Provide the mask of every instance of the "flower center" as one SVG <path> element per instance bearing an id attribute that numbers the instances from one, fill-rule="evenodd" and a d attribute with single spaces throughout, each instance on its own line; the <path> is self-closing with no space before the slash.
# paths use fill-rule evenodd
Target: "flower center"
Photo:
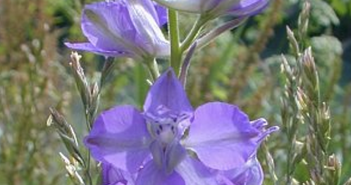
<path id="1" fill-rule="evenodd" d="M 165 118 L 151 123 L 152 129 L 152 134 L 155 138 L 157 140 L 164 146 L 170 143 L 175 139 L 178 134 L 178 130 L 177 126 L 178 124 L 176 119 L 169 118 Z"/>
<path id="2" fill-rule="evenodd" d="M 185 129 L 188 125 L 188 120 L 189 116 L 185 114 L 172 114 L 168 112 L 164 112 L 156 116 L 151 114 L 144 114 L 147 121 L 147 126 L 150 134 L 154 140 L 149 147 L 154 161 L 159 168 L 159 169 L 164 170 L 168 175 L 172 172 L 176 165 L 177 165 L 182 161 L 186 154 L 185 149 L 181 146 L 180 141 Z"/>
<path id="3" fill-rule="evenodd" d="M 170 124 L 166 124 L 162 125 L 160 123 L 156 129 L 156 131 L 157 139 L 164 144 L 168 144 L 168 143 L 172 142 L 175 137 L 176 133 L 175 128 L 176 127 Z"/>

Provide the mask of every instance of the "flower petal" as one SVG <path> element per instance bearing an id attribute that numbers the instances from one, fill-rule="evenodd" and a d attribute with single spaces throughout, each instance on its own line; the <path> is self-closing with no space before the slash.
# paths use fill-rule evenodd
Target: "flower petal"
<path id="1" fill-rule="evenodd" d="M 90 149 L 93 157 L 99 161 L 110 163 L 114 166 L 133 173 L 133 172 L 137 171 L 145 159 L 150 153 L 148 147 L 151 141 L 151 138 L 148 132 L 144 118 L 136 109 L 131 106 L 117 106 L 100 114 L 96 120 L 90 133 L 85 139 L 85 146 Z"/>
<path id="2" fill-rule="evenodd" d="M 186 185 L 212 185 L 217 184 L 216 181 L 216 173 L 209 172 L 211 171 L 199 161 L 188 156 L 175 168 L 176 172 L 182 177 L 185 182 Z"/>
<path id="3" fill-rule="evenodd" d="M 139 54 L 141 53 L 140 49 L 135 46 L 134 42 L 137 32 L 130 18 L 127 7 L 123 0 L 121 1 L 103 2 L 93 3 L 85 6 L 82 17 L 82 22 L 81 26 L 84 34 L 87 38 L 91 44 L 98 48 L 105 50 L 112 51 L 133 51 Z"/>
<path id="4" fill-rule="evenodd" d="M 113 51 L 104 50 L 100 48 L 96 48 L 95 46 L 90 43 L 70 43 L 66 42 L 65 45 L 69 48 L 75 50 L 81 50 L 91 52 L 102 55 L 112 57 L 133 57 L 134 55 L 126 51 L 117 51 L 113 50 Z"/>
<path id="5" fill-rule="evenodd" d="M 168 18 L 167 9 L 162 6 L 158 5 L 157 3 L 153 2 L 154 4 L 155 9 L 157 13 L 158 23 L 158 24 L 160 27 L 164 25 L 168 22 Z"/>
<path id="6" fill-rule="evenodd" d="M 198 157 L 205 165 L 214 169 L 223 170 L 228 170 L 243 165 L 247 160 L 256 150 L 258 144 L 255 142 L 255 138 L 259 135 L 259 131 L 251 125 L 247 116 L 235 106 L 229 104 L 218 102 L 214 102 L 203 105 L 196 109 L 193 122 L 191 124 L 188 137 L 184 142 L 185 147 L 195 151 Z"/>
<path id="7" fill-rule="evenodd" d="M 150 0 L 139 0 L 139 2 L 152 17 L 154 21 L 155 20 L 159 27 L 163 26 L 168 21 L 167 14 L 167 9 Z"/>
<path id="8" fill-rule="evenodd" d="M 164 147 L 160 142 L 156 140 L 150 146 L 150 150 L 152 154 L 154 162 L 157 166 L 159 168 L 163 169 L 167 174 L 171 173 L 178 164 L 184 159 L 187 154 L 184 148 L 180 145 L 178 141 L 174 141 L 176 142 L 169 144 L 164 150 L 163 146 Z"/>
<path id="9" fill-rule="evenodd" d="M 150 144 L 150 151 L 152 155 L 154 163 L 155 163 L 155 166 L 156 164 L 158 168 L 163 168 L 164 160 L 164 154 L 163 147 L 160 142 L 159 142 L 156 140 L 154 141 Z"/>
<path id="10" fill-rule="evenodd" d="M 170 50 L 169 41 L 166 40 L 160 28 L 159 27 L 167 21 L 166 16 L 166 10 L 150 0 L 121 0 L 117 1 L 110 1 L 98 2 L 86 5 L 83 10 L 81 27 L 83 32 L 93 47 L 82 45 L 75 46 L 69 45 L 77 49 L 81 49 L 109 56 L 117 57 L 124 56 L 119 53 L 128 53 L 127 57 L 131 57 L 141 59 L 145 57 L 149 58 L 154 57 L 160 57 L 169 56 Z"/>
<path id="11" fill-rule="evenodd" d="M 269 5 L 270 0 L 241 0 L 240 3 L 237 4 L 231 8 L 228 12 L 228 14 L 239 17 L 246 16 L 250 16 L 256 14 L 260 12 Z"/>
<path id="12" fill-rule="evenodd" d="M 150 89 L 145 101 L 144 106 L 144 113 L 158 116 L 156 115 L 161 115 L 165 112 L 170 111 L 176 114 L 191 114 L 193 110 L 190 104 L 182 85 L 174 73 L 173 69 L 169 69 L 157 79 Z"/>
<path id="13" fill-rule="evenodd" d="M 264 177 L 263 171 L 259 162 L 257 159 L 256 155 L 254 155 L 248 160 L 246 164 L 240 167 L 227 171 L 224 172 L 220 175 L 223 181 L 227 182 L 231 182 L 236 185 L 236 184 L 255 185 L 260 185 L 263 183 Z"/>
<path id="14" fill-rule="evenodd" d="M 152 5 L 152 1 L 132 0 L 128 0 L 129 7 L 127 6 L 130 17 L 138 33 L 135 42 L 138 42 L 148 54 L 150 54 L 153 56 L 168 56 L 170 52 L 169 42 L 165 38 L 157 22 L 152 15 L 152 12 L 155 16 L 156 12 L 154 8 L 149 8 L 149 10 L 154 10 L 150 13 L 147 9 L 147 3 Z"/>
<path id="15" fill-rule="evenodd" d="M 207 11 L 214 7 L 217 3 L 218 0 L 190 0 L 192 1 L 186 0 L 154 0 L 158 3 L 167 7 L 181 11 L 189 12 L 194 13 L 202 13 Z"/>
<path id="16" fill-rule="evenodd" d="M 170 173 L 171 172 L 173 171 L 176 166 L 178 166 L 178 164 L 182 162 L 187 155 L 186 151 L 184 148 L 184 147 L 179 144 L 179 141 L 176 141 L 167 147 L 165 153 L 166 158 L 165 162 L 166 168 L 166 172 Z"/>
<path id="17" fill-rule="evenodd" d="M 135 183 L 135 181 L 132 175 L 129 173 L 120 169 L 114 167 L 110 164 L 106 163 L 102 163 L 102 185 L 134 185 Z"/>
<path id="18" fill-rule="evenodd" d="M 253 15 L 260 12 L 263 9 L 269 4 L 269 0 L 191 0 L 193 1 L 185 0 L 154 0 L 158 3 L 167 7 L 181 11 L 184 11 L 192 13 L 207 14 L 212 15 L 213 18 L 225 15 L 230 14 L 234 16 L 240 17 Z"/>
<path id="19" fill-rule="evenodd" d="M 273 126 L 266 129 L 265 128 L 267 125 L 267 121 L 265 119 L 261 118 L 260 119 L 254 120 L 249 123 L 258 130 L 260 131 L 260 132 L 259 136 L 255 138 L 257 143 L 261 143 L 267 136 L 273 132 L 280 130 L 278 126 Z"/>
<path id="20" fill-rule="evenodd" d="M 174 171 L 170 174 L 168 174 L 164 171 L 159 168 L 154 162 L 155 161 L 151 160 L 140 171 L 136 180 L 136 185 L 186 185 L 184 181 L 178 173 Z"/>

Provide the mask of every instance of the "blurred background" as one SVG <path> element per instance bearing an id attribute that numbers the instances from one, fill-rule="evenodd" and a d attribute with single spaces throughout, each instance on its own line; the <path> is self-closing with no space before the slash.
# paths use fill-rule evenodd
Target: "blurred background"
<path id="1" fill-rule="evenodd" d="M 0 184 L 28 185 L 45 184 L 71 184 L 66 174 L 65 166 L 60 157 L 58 152 L 67 153 L 53 127 L 47 126 L 46 121 L 50 113 L 48 107 L 54 107 L 63 114 L 76 131 L 80 144 L 86 133 L 83 109 L 69 63 L 70 50 L 63 45 L 64 41 L 86 41 L 80 29 L 80 15 L 84 4 L 94 1 L 88 0 L 0 0 Z M 287 59 L 291 54 L 286 33 L 286 26 L 296 30 L 298 17 L 302 6 L 302 0 L 272 0 L 269 8 L 259 15 L 251 18 L 238 28 L 224 34 L 203 49 L 197 52 L 192 60 L 187 86 L 188 96 L 194 107 L 209 101 L 223 101 L 236 104 L 249 114 L 251 119 L 266 118 L 270 125 L 281 125 L 281 98 L 284 86 L 280 69 L 281 61 L 280 54 L 286 54 Z M 341 183 L 351 176 L 351 110 L 351 0 L 311 0 L 311 12 L 308 35 L 307 46 L 311 44 L 319 74 L 322 99 L 330 104 L 332 131 L 330 150 L 336 155 L 343 165 Z M 102 91 L 99 112 L 118 104 L 129 104 L 141 107 L 149 87 L 145 80 L 148 76 L 141 64 L 128 59 L 117 59 L 112 73 Z M 278 178 L 283 178 L 286 157 L 285 148 L 289 145 L 283 131 L 273 134 L 266 143 L 275 163 L 275 170 Z M 82 65 L 89 80 L 94 81 L 101 70 L 104 58 L 93 54 L 79 52 L 83 55 Z M 181 18 L 187 17 L 187 22 L 182 22 L 181 32 L 186 33 L 190 28 L 189 21 L 192 15 L 182 15 Z M 303 171 L 296 170 L 295 178 L 304 179 Z M 207 27 L 218 25 L 222 20 L 218 20 Z M 165 65 L 160 60 L 161 68 Z M 266 168 L 265 159 L 262 166 Z M 266 184 L 270 184 L 268 176 Z"/>

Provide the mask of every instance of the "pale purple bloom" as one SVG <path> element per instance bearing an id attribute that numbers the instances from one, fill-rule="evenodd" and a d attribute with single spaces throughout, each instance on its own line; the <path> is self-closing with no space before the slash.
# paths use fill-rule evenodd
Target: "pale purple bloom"
<path id="1" fill-rule="evenodd" d="M 169 54 L 169 43 L 165 38 L 160 28 L 160 27 L 167 22 L 167 16 L 166 9 L 159 6 L 149 0 L 118 0 L 116 1 L 109 1 L 93 3 L 85 6 L 83 12 L 81 26 L 83 32 L 89 42 L 81 43 L 65 43 L 69 48 L 77 50 L 83 50 L 107 56 L 114 57 L 150 58 L 168 56 Z"/>
<path id="2" fill-rule="evenodd" d="M 251 15 L 255 14 L 259 12 L 267 6 L 270 0 L 190 0 L 154 0 L 157 2 L 167 7 L 182 11 L 201 14 L 207 14 L 213 17 L 213 18 L 224 15 L 230 15 L 238 17 L 242 17 Z"/>
<path id="3" fill-rule="evenodd" d="M 117 106 L 100 114 L 96 120 L 90 133 L 85 139 L 85 143 L 95 159 L 104 163 L 108 163 L 132 174 L 136 174 L 135 185 L 187 185 L 200 184 L 219 185 L 223 184 L 218 180 L 224 172 L 245 167 L 248 161 L 254 156 L 261 141 L 270 133 L 278 129 L 274 126 L 266 130 L 262 130 L 267 123 L 262 119 L 250 122 L 246 114 L 233 105 L 220 102 L 207 103 L 199 107 L 194 111 L 187 98 L 184 89 L 172 70 L 168 70 L 153 84 L 147 96 L 144 106 L 144 113 L 131 106 Z M 231 180 L 231 177 L 225 177 Z"/>
<path id="4" fill-rule="evenodd" d="M 259 162 L 256 157 L 257 156 L 252 156 L 243 167 L 240 167 L 235 170 L 234 170 L 232 174 L 228 174 L 229 178 L 231 175 L 231 180 L 234 184 L 241 185 L 259 185 L 263 183 L 264 177 L 263 171 L 261 166 Z"/>

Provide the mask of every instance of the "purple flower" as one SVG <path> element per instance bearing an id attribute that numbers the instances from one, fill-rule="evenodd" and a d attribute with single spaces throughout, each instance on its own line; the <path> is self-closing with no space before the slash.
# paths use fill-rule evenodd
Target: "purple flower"
<path id="1" fill-rule="evenodd" d="M 163 8 L 155 4 L 149 0 L 119 0 L 117 1 L 109 1 L 93 3 L 85 6 L 83 11 L 81 27 L 89 42 L 83 43 L 64 43 L 71 49 L 87 51 L 107 56 L 114 57 L 150 58 L 168 56 L 169 54 L 169 43 L 165 38 L 159 27 L 167 22 L 167 18 L 166 9 Z"/>
<path id="2" fill-rule="evenodd" d="M 135 185 L 181 185 L 208 184 L 212 185 L 221 184 L 218 177 L 225 171 L 241 168 L 254 156 L 261 141 L 278 127 L 272 127 L 265 131 L 263 129 L 266 123 L 263 119 L 250 122 L 246 114 L 241 111 L 235 106 L 220 102 L 213 102 L 202 105 L 194 111 L 187 98 L 184 89 L 172 70 L 168 70 L 153 84 L 147 96 L 144 106 L 144 113 L 131 106 L 117 106 L 100 114 L 96 120 L 90 133 L 85 139 L 85 143 L 95 159 L 104 163 L 108 163 L 132 174 L 136 173 Z"/>
<path id="3" fill-rule="evenodd" d="M 180 11 L 184 11 L 193 13 L 204 14 L 210 15 L 213 18 L 224 15 L 230 15 L 234 16 L 239 17 L 247 16 L 255 14 L 259 12 L 267 6 L 270 0 L 190 0 L 192 1 L 186 0 L 154 0 L 157 2 L 167 7 L 175 9 Z"/>

